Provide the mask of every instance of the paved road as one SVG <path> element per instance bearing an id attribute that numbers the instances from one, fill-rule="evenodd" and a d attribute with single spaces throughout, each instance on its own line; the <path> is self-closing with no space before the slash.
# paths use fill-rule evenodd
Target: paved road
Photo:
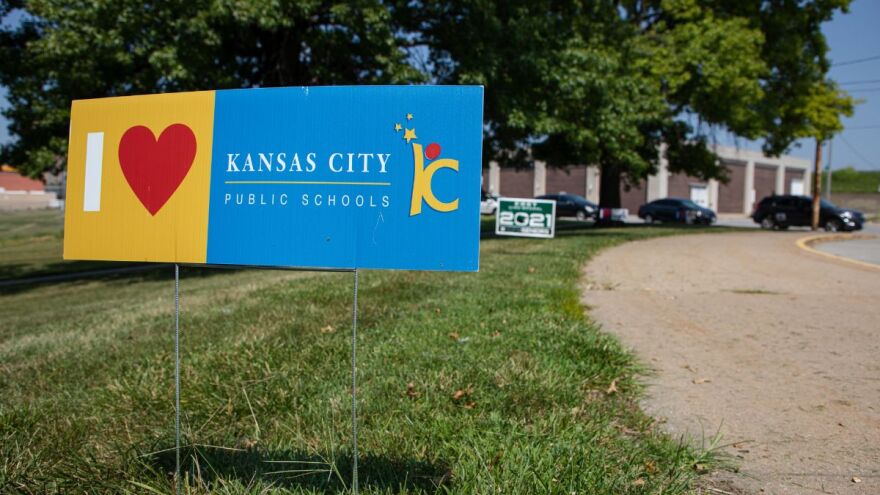
<path id="1" fill-rule="evenodd" d="M 864 234 L 876 235 L 877 237 L 873 239 L 844 240 L 837 242 L 829 242 L 817 243 L 813 247 L 818 250 L 845 257 L 880 265 L 880 223 L 867 223 L 859 233 Z M 719 219 L 718 225 L 723 226 L 759 228 L 750 218 L 727 217 Z M 804 228 L 792 228 L 792 232 L 810 233 L 810 229 Z"/>
<path id="2" fill-rule="evenodd" d="M 839 256 L 859 260 L 864 262 L 876 264 L 880 268 L 880 236 L 870 239 L 857 239 L 818 243 L 813 246 L 815 249 Z"/>
<path id="3" fill-rule="evenodd" d="M 718 472 L 706 480 L 714 488 L 733 493 L 806 494 L 813 493 L 880 494 L 880 303 L 880 271 L 802 251 L 794 243 L 808 232 L 747 232 L 730 234 L 680 236 L 629 243 L 600 254 L 585 268 L 583 300 L 592 308 L 590 315 L 634 350 L 657 373 L 647 378 L 649 386 L 644 408 L 655 417 L 666 418 L 665 427 L 674 435 L 685 434 L 696 440 L 721 431 L 723 450 L 741 464 L 741 473 Z"/>

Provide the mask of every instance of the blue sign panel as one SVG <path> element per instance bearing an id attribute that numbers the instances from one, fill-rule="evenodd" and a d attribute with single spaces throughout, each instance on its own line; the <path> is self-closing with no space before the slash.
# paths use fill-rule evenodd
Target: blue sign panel
<path id="1" fill-rule="evenodd" d="M 216 91 L 211 159 L 206 263 L 213 264 L 313 267 L 477 271 L 479 258 L 481 156 L 482 144 L 482 86 L 371 86 L 365 87 L 314 87 Z"/>

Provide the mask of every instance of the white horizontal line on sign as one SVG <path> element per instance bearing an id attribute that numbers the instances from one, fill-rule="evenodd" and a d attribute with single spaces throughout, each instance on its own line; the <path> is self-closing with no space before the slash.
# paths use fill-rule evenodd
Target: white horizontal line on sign
<path id="1" fill-rule="evenodd" d="M 93 132 L 87 134 L 85 166 L 84 194 L 83 201 L 83 211 L 90 212 L 96 212 L 100 211 L 101 188 L 102 172 L 104 132 Z"/>
<path id="2" fill-rule="evenodd" d="M 335 181 L 225 181 L 224 183 L 229 185 L 238 184 L 253 185 L 257 184 L 276 185 L 350 185 L 373 186 L 390 186 L 391 182 L 357 182 Z"/>

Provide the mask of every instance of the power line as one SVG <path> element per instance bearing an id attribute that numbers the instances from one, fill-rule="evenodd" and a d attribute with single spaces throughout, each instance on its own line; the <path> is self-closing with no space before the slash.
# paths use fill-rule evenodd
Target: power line
<path id="1" fill-rule="evenodd" d="M 845 127 L 845 130 L 849 131 L 850 130 L 863 130 L 876 129 L 880 129 L 880 125 L 871 125 L 867 126 L 861 126 Z"/>
<path id="2" fill-rule="evenodd" d="M 875 79 L 873 80 L 857 80 L 853 81 L 839 82 L 838 84 L 842 86 L 845 85 L 854 85 L 867 84 L 880 83 L 880 79 Z"/>
<path id="3" fill-rule="evenodd" d="M 856 64 L 880 59 L 880 55 L 846 61 L 831 64 L 832 67 L 836 67 L 840 66 Z"/>
<path id="4" fill-rule="evenodd" d="M 857 156 L 870 168 L 874 168 L 876 167 L 870 163 L 872 162 L 863 155 L 845 138 L 841 135 L 836 136 L 841 139 L 843 143 L 847 145 L 853 152 Z"/>
<path id="5" fill-rule="evenodd" d="M 880 91 L 880 87 L 876 87 L 878 88 L 863 88 L 847 90 L 848 93 L 870 92 L 875 92 Z"/>

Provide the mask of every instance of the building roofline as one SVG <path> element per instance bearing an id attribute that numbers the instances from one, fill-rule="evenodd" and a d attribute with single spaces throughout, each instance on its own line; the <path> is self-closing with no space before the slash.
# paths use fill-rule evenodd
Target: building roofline
<path id="1" fill-rule="evenodd" d="M 722 159 L 746 162 L 750 161 L 757 165 L 768 165 L 777 166 L 781 165 L 793 169 L 809 170 L 813 164 L 811 160 L 790 155 L 781 155 L 777 157 L 771 157 L 764 155 L 763 152 L 734 147 L 717 145 L 711 148 Z"/>

